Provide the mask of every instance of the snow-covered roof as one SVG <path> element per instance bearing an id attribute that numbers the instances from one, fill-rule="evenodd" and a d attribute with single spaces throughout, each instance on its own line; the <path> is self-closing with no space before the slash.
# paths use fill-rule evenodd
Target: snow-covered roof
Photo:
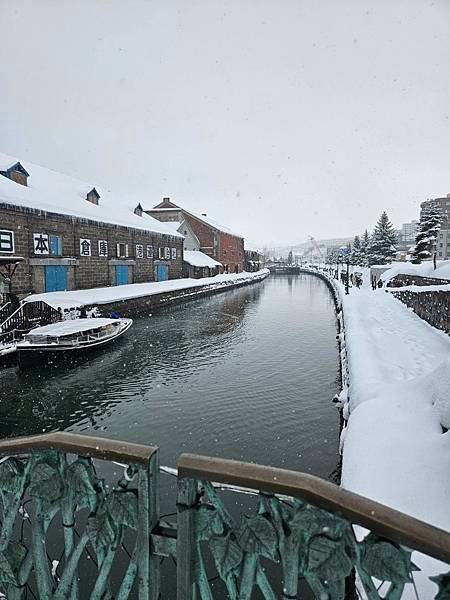
<path id="1" fill-rule="evenodd" d="M 9 255 L 5 256 L 1 255 L 3 256 L 0 256 L 0 264 L 11 264 L 19 262 L 24 261 L 24 257 L 20 256 L 13 256 Z"/>
<path id="2" fill-rule="evenodd" d="M 215 260 L 209 256 L 199 251 L 192 251 L 184 250 L 183 257 L 184 255 L 184 261 L 192 266 L 197 267 L 208 267 L 212 268 L 216 267 L 221 266 L 221 263 Z"/>
<path id="3" fill-rule="evenodd" d="M 140 216 L 133 212 L 140 201 L 134 198 L 114 193 L 93 183 L 87 183 L 44 167 L 0 153 L 0 170 L 6 170 L 19 161 L 29 173 L 28 186 L 21 185 L 3 176 L 0 176 L 0 203 L 4 203 L 49 212 L 63 214 L 94 221 L 128 227 L 182 238 L 183 236 L 165 224 L 144 213 Z M 86 200 L 86 195 L 95 187 L 101 197 L 98 205 Z"/>
<path id="4" fill-rule="evenodd" d="M 400 263 L 394 263 L 381 275 L 381 279 L 386 282 L 388 281 L 397 275 L 413 275 L 431 278 L 444 279 L 450 280 L 450 260 L 445 261 L 438 261 L 436 265 L 436 269 L 434 269 L 433 261 L 426 261 L 419 264 L 408 263 L 404 262 Z"/>
<path id="5" fill-rule="evenodd" d="M 173 231 L 177 232 L 181 225 L 181 222 L 179 221 L 165 221 L 164 223 L 168 228 L 173 230 Z"/>
<path id="6" fill-rule="evenodd" d="M 78 319 L 68 320 L 35 328 L 30 333 L 33 337 L 38 336 L 59 336 L 70 335 L 89 330 L 96 329 L 109 325 L 118 323 L 118 319 L 100 318 L 89 318 L 87 319 Z"/>
<path id="7" fill-rule="evenodd" d="M 199 220 L 224 233 L 237 237 L 243 238 L 244 236 L 241 234 L 234 232 L 227 227 L 218 223 L 218 222 L 212 219 L 207 215 L 197 213 L 186 209 L 180 206 L 176 207 L 178 208 L 173 207 L 161 208 L 154 208 L 150 210 L 153 212 L 172 212 L 178 210 L 184 211 L 186 213 Z"/>

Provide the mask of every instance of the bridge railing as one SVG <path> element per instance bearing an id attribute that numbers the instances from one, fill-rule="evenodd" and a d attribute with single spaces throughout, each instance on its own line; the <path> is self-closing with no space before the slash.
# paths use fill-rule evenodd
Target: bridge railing
<path id="1" fill-rule="evenodd" d="M 351 578 L 356 572 L 369 600 L 383 598 L 400 599 L 406 586 L 414 587 L 413 572 L 418 570 L 411 560 L 412 549 L 445 562 L 450 562 L 450 534 L 395 510 L 341 488 L 311 475 L 242 462 L 185 454 L 178 462 L 178 598 L 213 598 L 205 567 L 205 556 L 210 555 L 230 598 L 251 599 L 256 588 L 264 599 L 300 597 L 300 581 L 304 580 L 315 598 L 341 599 L 351 596 Z M 258 492 L 258 502 L 253 514 L 236 521 L 212 482 L 237 486 Z M 277 590 L 267 576 L 269 562 L 275 564 L 281 572 L 282 588 Z M 361 540 L 356 539 L 354 524 L 368 531 Z M 444 576 L 437 584 L 449 586 Z"/>
<path id="2" fill-rule="evenodd" d="M 134 585 L 140 600 L 157 599 L 159 557 L 151 552 L 151 533 L 159 522 L 158 449 L 154 447 L 65 433 L 55 433 L 46 435 L 0 441 L 0 454 L 3 458 L 0 464 L 1 528 L 0 541 L 0 589 L 8 599 L 24 598 L 28 591 L 40 599 L 59 600 L 85 598 L 128 598 Z M 108 487 L 98 475 L 94 460 L 119 462 L 124 474 L 116 484 Z M 113 588 L 112 568 L 115 561 L 129 558 L 119 581 Z M 124 553 L 124 537 L 131 530 L 134 546 Z M 83 581 L 85 573 L 90 573 L 90 582 Z M 28 535 L 24 538 L 24 524 Z"/>
<path id="3" fill-rule="evenodd" d="M 413 549 L 446 563 L 450 562 L 450 534 L 311 475 L 248 463 L 184 454 L 178 460 L 178 475 L 177 526 L 161 520 L 159 502 L 159 461 L 158 448 L 66 433 L 55 433 L 38 436 L 0 441 L 0 591 L 9 599 L 25 598 L 28 588 L 37 598 L 62 600 L 140 597 L 153 600 L 176 597 L 180 600 L 226 598 L 244 600 L 257 596 L 268 600 L 310 597 L 333 600 L 353 599 L 355 575 L 368 600 L 399 600 L 409 589 L 414 590 L 416 567 L 410 557 Z M 160 586 L 160 567 L 163 556 L 176 559 L 177 590 L 167 594 Z M 446 598 L 449 592 L 450 574 L 436 577 L 433 595 L 417 590 L 416 599 Z M 115 484 L 108 485 L 104 469 L 111 480 L 110 465 L 124 473 Z M 242 494 L 247 494 L 246 515 L 239 514 Z M 443 565 L 438 565 L 437 572 L 449 570 Z"/>

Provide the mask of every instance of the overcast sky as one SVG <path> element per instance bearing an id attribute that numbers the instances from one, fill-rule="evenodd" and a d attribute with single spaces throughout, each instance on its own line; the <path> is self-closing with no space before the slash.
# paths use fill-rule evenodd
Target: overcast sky
<path id="1" fill-rule="evenodd" d="M 303 242 L 309 234 L 318 238 L 350 236 L 372 226 L 384 208 L 397 226 L 418 216 L 419 202 L 450 192 L 450 2 L 446 0 L 231 0 L 0 0 L 0 150 L 109 188 L 141 196 L 144 207 L 156 205 L 164 195 L 193 210 L 204 212 L 241 232 L 255 244 Z"/>

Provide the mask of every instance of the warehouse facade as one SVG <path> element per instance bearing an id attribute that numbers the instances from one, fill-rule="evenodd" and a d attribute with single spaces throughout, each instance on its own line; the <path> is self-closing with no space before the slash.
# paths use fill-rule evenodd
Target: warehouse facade
<path id="1" fill-rule="evenodd" d="M 139 204 L 132 210 L 123 206 L 117 211 L 115 205 L 102 205 L 102 195 L 92 186 L 77 182 L 77 193 L 61 202 L 62 211 L 53 210 L 43 189 L 36 195 L 36 188 L 28 188 L 28 178 L 33 179 L 33 165 L 17 163 L 0 171 L 0 256 L 20 257 L 24 259 L 18 266 L 10 284 L 10 291 L 20 296 L 25 294 L 64 290 L 73 290 L 179 278 L 183 276 L 183 236 L 167 228 L 144 214 Z M 38 167 L 41 175 L 40 182 L 45 181 L 51 185 L 52 176 L 42 179 L 42 167 Z M 67 206 L 71 207 L 72 214 L 64 214 Z M 95 215 L 98 208 L 98 220 L 90 217 Z M 84 198 L 78 191 L 83 188 Z M 117 212 L 118 216 L 116 223 L 114 216 Z"/>

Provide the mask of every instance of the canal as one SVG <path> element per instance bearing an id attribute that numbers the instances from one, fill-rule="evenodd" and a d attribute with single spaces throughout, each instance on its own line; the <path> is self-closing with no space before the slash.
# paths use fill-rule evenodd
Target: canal
<path id="1" fill-rule="evenodd" d="M 261 283 L 201 299 L 138 318 L 127 336 L 104 353 L 65 367 L 57 366 L 44 370 L 19 371 L 16 367 L 0 370 L 0 436 L 26 435 L 55 430 L 64 430 L 160 446 L 162 465 L 175 466 L 178 456 L 184 451 L 249 461 L 308 472 L 334 480 L 338 477 L 339 415 L 331 400 L 339 389 L 340 374 L 336 337 L 336 319 L 333 299 L 325 283 L 314 275 L 273 275 Z M 161 478 L 161 511 L 171 521 L 175 520 L 176 478 L 164 474 Z M 255 514 L 255 499 L 238 494 L 226 494 L 228 509 L 238 523 L 239 513 Z M 167 559 L 162 565 L 161 582 L 164 598 L 176 597 L 173 564 Z M 80 581 L 80 597 L 88 597 L 96 576 L 90 560 L 84 560 L 82 567 L 83 577 Z M 122 554 L 112 574 L 113 584 L 118 586 L 129 559 Z M 115 465 L 103 465 L 102 474 L 110 481 L 117 481 L 123 472 Z M 282 593 L 278 569 L 268 563 L 267 573 L 277 593 Z M 211 583 L 215 599 L 227 597 L 220 579 Z M 50 534 L 51 548 L 58 548 L 59 534 Z M 303 587 L 302 597 L 313 598 Z"/>
<path id="2" fill-rule="evenodd" d="M 331 400 L 340 387 L 334 303 L 326 284 L 316 276 L 302 275 L 273 275 L 262 283 L 202 299 L 137 318 L 127 337 L 104 353 L 74 365 L 26 371 L 11 368 L 0 370 L 1 437 L 33 434 L 53 430 L 66 430 L 160 446 L 162 464 L 174 466 L 180 453 L 185 451 L 250 461 L 309 472 L 328 479 L 335 472 L 338 462 L 339 418 Z"/>

